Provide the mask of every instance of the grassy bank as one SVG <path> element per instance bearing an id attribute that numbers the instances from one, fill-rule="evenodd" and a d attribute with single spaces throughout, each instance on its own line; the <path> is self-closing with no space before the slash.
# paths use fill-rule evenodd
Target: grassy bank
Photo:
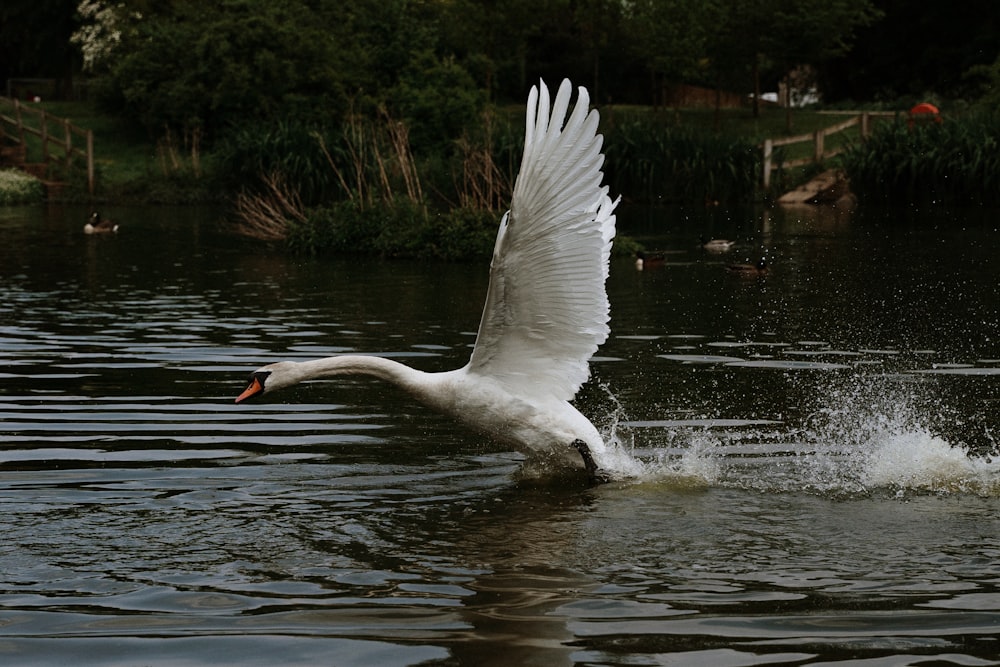
<path id="1" fill-rule="evenodd" d="M 786 115 L 783 109 L 764 108 L 757 119 L 748 109 L 726 109 L 717 116 L 713 110 L 655 110 L 643 107 L 611 106 L 602 108 L 602 126 L 609 155 L 608 171 L 616 173 L 616 186 L 628 199 L 701 199 L 695 188 L 679 185 L 675 174 L 663 171 L 689 157 L 706 166 L 703 170 L 684 168 L 693 183 L 718 173 L 735 172 L 742 178 L 751 167 L 750 156 L 733 158 L 732 151 L 747 153 L 766 137 L 786 136 Z M 93 104 L 85 102 L 43 102 L 40 106 L 55 115 L 71 119 L 76 125 L 94 130 L 98 199 L 158 202 L 216 201 L 225 196 L 222 188 L 233 185 L 219 183 L 214 154 L 181 137 L 152 137 L 137 127 L 101 113 Z M 791 134 L 810 132 L 836 122 L 838 118 L 827 113 L 803 110 L 794 112 Z M 518 143 L 524 108 L 509 105 L 495 115 L 498 123 L 509 124 Z M 502 170 L 516 169 L 519 145 L 494 146 L 504 154 L 495 160 Z M 416 156 L 421 171 L 447 169 L 440 157 Z M 733 192 L 739 199 L 754 196 L 746 184 L 718 185 L 713 190 Z M 649 180 L 649 168 L 665 175 L 660 184 Z M 788 149 L 788 160 L 798 156 L 798 151 L 808 152 L 808 146 Z M 666 133 L 674 136 L 665 142 L 660 135 Z M 76 189 L 74 196 L 85 196 Z"/>
<path id="2" fill-rule="evenodd" d="M 188 137 L 151 137 L 133 125 L 108 116 L 89 103 L 43 103 L 45 110 L 94 131 L 97 178 L 97 201 L 145 203 L 231 202 L 233 222 L 239 232 L 307 253 L 358 253 L 453 260 L 490 254 L 499 216 L 507 206 L 523 146 L 523 107 L 514 105 L 485 114 L 480 124 L 457 140 L 414 154 L 405 125 L 386 115 L 376 118 L 350 118 L 342 128 L 316 128 L 292 121 L 236 128 L 205 151 Z M 693 202 L 748 202 L 760 197 L 760 143 L 764 137 L 785 135 L 788 120 L 783 110 L 765 108 L 756 119 L 749 110 L 661 110 L 618 106 L 601 108 L 607 179 L 613 193 L 636 203 Z M 794 115 L 793 132 L 800 133 L 832 124 L 828 114 L 802 110 Z M 69 198 L 88 200 L 81 174 L 67 174 Z M 632 254 L 638 247 L 630 239 L 618 238 L 615 252 Z"/>
<path id="3" fill-rule="evenodd" d="M 454 258 L 489 253 L 498 215 L 507 205 L 520 157 L 523 128 L 522 107 L 513 105 L 487 114 L 472 135 L 414 154 L 405 125 L 389 117 L 350 119 L 344 127 L 320 130 L 292 123 L 240 128 L 203 152 L 196 139 L 168 136 L 155 138 L 84 103 L 44 103 L 44 109 L 95 132 L 98 200 L 145 203 L 230 202 L 243 232 L 306 252 L 365 252 L 391 256 Z M 608 182 L 613 193 L 635 203 L 714 202 L 744 203 L 790 190 L 816 170 L 814 166 L 776 172 L 771 193 L 760 191 L 762 139 L 810 133 L 842 121 L 846 114 L 795 110 L 790 129 L 785 110 L 765 107 L 756 119 L 749 110 L 674 110 L 614 106 L 601 108 Z M 862 142 L 857 127 L 827 138 L 826 150 L 843 146 L 850 150 L 836 161 L 845 166 L 861 198 L 883 201 L 946 200 L 961 203 L 996 201 L 1000 167 L 995 157 L 996 118 L 975 120 L 971 116 L 911 130 L 905 124 L 880 120 L 870 141 Z M 779 148 L 775 162 L 809 156 L 813 149 L 810 142 Z M 70 175 L 69 197 L 89 200 L 80 175 Z"/>
<path id="4" fill-rule="evenodd" d="M 213 176 L 212 156 L 202 154 L 181 140 L 151 137 L 137 126 L 102 112 L 94 104 L 86 102 L 44 102 L 36 105 L 59 118 L 66 118 L 79 127 L 92 130 L 94 135 L 96 190 L 92 198 L 86 190 L 86 176 L 83 168 L 66 170 L 55 164 L 53 176 L 68 183 L 69 187 L 63 191 L 63 196 L 75 200 L 91 200 L 138 203 L 186 203 L 219 201 L 222 196 Z M 39 139 L 28 135 L 28 161 L 41 161 L 41 151 Z"/>
<path id="5" fill-rule="evenodd" d="M 232 141 L 205 149 L 185 137 L 152 137 L 134 125 L 106 115 L 88 102 L 43 102 L 42 109 L 94 131 L 98 200 L 167 203 L 227 200 L 275 164 L 285 171 L 298 171 L 291 185 L 319 192 L 307 204 L 349 199 L 352 191 L 362 186 L 355 179 L 362 171 L 377 172 L 378 164 L 354 164 L 354 160 L 378 161 L 378 157 L 357 138 L 370 129 L 356 127 L 326 133 L 322 148 L 310 130 L 298 132 L 278 125 L 240 130 L 242 144 L 234 152 Z M 846 112 L 795 110 L 790 129 L 784 109 L 765 107 L 756 119 L 749 109 L 705 110 L 656 109 L 620 105 L 601 108 L 608 178 L 613 190 L 631 201 L 751 200 L 759 197 L 759 144 L 765 139 L 813 132 L 845 119 Z M 827 138 L 826 149 L 851 148 L 845 163 L 864 194 L 883 199 L 940 190 L 961 201 L 972 199 L 991 183 L 996 120 L 954 118 L 912 134 L 891 121 L 878 121 L 872 141 L 862 144 L 857 127 Z M 497 110 L 484 125 L 482 137 L 466 137 L 430 155 L 407 155 L 415 175 L 424 186 L 422 196 L 436 209 L 479 205 L 474 196 L 482 188 L 493 208 L 501 208 L 519 160 L 523 109 L 517 104 Z M 809 156 L 813 146 L 809 142 L 776 149 L 775 163 Z M 777 176 L 777 188 L 792 187 L 809 172 L 808 168 Z M 82 174 L 69 174 L 69 197 L 86 198 Z M 492 171 L 493 182 L 483 182 L 484 173 L 470 173 L 470 166 Z M 34 140 L 28 160 L 40 160 L 40 150 Z M 344 140 L 353 131 L 356 146 Z"/>

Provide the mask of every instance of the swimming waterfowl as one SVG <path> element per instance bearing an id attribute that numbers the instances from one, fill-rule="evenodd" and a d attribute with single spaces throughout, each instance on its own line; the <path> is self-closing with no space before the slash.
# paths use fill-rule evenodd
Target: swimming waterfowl
<path id="1" fill-rule="evenodd" d="M 569 402 L 589 376 L 588 360 L 609 335 L 609 304 L 605 288 L 616 218 L 613 211 L 621 198 L 611 201 L 603 181 L 602 135 L 597 134 L 598 112 L 590 109 L 588 92 L 580 86 L 574 109 L 563 127 L 573 90 L 568 80 L 562 82 L 550 111 L 549 91 L 543 83 L 529 91 L 523 156 L 509 211 L 502 217 L 494 249 L 485 306 L 471 358 L 465 366 L 448 372 L 424 372 L 378 356 L 344 355 L 303 362 L 284 361 L 263 366 L 252 373 L 248 385 L 236 402 L 312 379 L 348 374 L 369 375 L 396 385 L 422 403 L 529 455 L 548 469 L 585 471 L 593 481 L 607 481 L 605 470 L 616 457 L 593 424 Z"/>
<path id="2" fill-rule="evenodd" d="M 755 264 L 747 263 L 743 263 L 727 264 L 726 270 L 734 274 L 743 275 L 749 277 L 766 275 L 768 271 L 768 262 L 763 258 Z"/>
<path id="3" fill-rule="evenodd" d="M 641 271 L 645 268 L 652 268 L 662 266 L 665 262 L 665 253 L 661 252 L 655 252 L 637 251 L 635 254 L 636 259 L 635 264 L 637 270 Z"/>
<path id="4" fill-rule="evenodd" d="M 720 253 L 730 250 L 735 244 L 735 242 L 723 239 L 707 239 L 702 236 L 701 241 L 702 248 L 709 252 Z"/>
<path id="5" fill-rule="evenodd" d="M 118 231 L 119 226 L 110 220 L 105 219 L 100 216 L 99 212 L 93 211 L 83 230 L 85 234 L 106 233 L 114 233 Z"/>

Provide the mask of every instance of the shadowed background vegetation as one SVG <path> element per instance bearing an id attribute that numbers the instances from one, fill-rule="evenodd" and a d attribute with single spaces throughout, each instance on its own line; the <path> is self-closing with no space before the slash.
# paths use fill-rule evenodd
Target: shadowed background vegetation
<path id="1" fill-rule="evenodd" d="M 982 204 L 993 203 L 998 163 L 990 157 L 998 126 L 992 110 L 1000 99 L 1000 48 L 994 39 L 1000 6 L 983 0 L 961 13 L 921 0 L 761 0 L 753 3 L 695 0 L 451 0 L 359 0 L 349 3 L 250 0 L 172 1 L 10 0 L 0 10 L 0 72 L 10 80 L 11 93 L 27 100 L 40 92 L 56 114 L 90 116 L 98 133 L 100 199 L 178 202 L 223 199 L 231 204 L 231 218 L 243 232 L 311 252 L 360 249 L 383 254 L 449 257 L 489 252 L 498 212 L 507 206 L 520 155 L 524 97 L 541 76 L 553 87 L 565 76 L 588 88 L 603 117 L 608 183 L 631 202 L 738 202 L 770 195 L 760 190 L 760 140 L 808 131 L 833 122 L 809 111 L 785 112 L 761 106 L 760 92 L 793 83 L 793 73 L 810 72 L 802 86 L 818 85 L 828 106 L 904 110 L 915 101 L 933 101 L 945 108 L 944 122 L 929 128 L 886 125 L 867 144 L 856 143 L 841 163 L 863 196 L 890 202 L 908 198 Z M 699 86 L 701 109 L 679 111 L 683 85 Z M 51 77 L 55 87 L 40 91 L 32 77 Z M 78 102 L 48 102 L 61 96 Z"/>

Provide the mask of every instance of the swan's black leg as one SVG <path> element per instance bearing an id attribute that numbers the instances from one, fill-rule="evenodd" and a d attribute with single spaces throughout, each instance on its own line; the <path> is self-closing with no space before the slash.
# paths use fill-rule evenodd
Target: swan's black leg
<path id="1" fill-rule="evenodd" d="M 599 469 L 588 446 L 584 441 L 578 439 L 573 441 L 572 446 L 577 449 L 583 459 L 585 468 L 592 483 L 599 484 L 611 482 L 611 477 L 606 471 Z"/>

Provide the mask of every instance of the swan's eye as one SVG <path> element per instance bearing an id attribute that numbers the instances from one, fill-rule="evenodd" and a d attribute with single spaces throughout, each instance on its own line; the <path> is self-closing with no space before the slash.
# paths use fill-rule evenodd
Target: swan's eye
<path id="1" fill-rule="evenodd" d="M 248 381 L 248 386 L 253 385 L 255 381 L 262 387 L 264 386 L 266 380 L 271 373 L 270 371 L 255 371 L 250 374 Z"/>

